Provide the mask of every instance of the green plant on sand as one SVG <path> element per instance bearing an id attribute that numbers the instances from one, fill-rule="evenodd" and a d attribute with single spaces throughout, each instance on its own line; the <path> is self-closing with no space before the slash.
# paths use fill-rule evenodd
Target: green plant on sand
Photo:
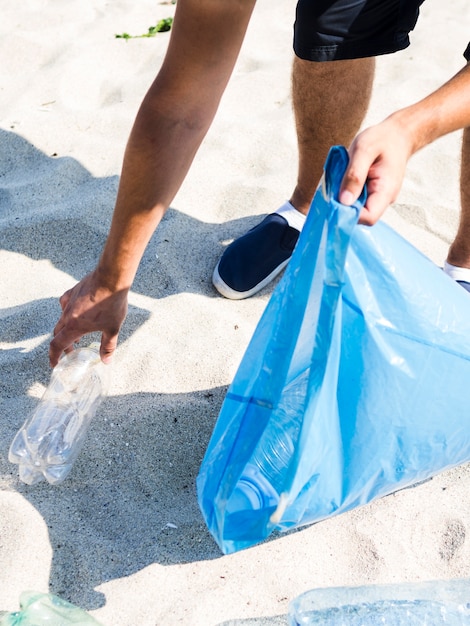
<path id="1" fill-rule="evenodd" d="M 167 17 L 169 18 L 164 18 L 158 21 L 156 25 L 149 27 L 148 32 L 140 35 L 131 35 L 127 33 L 117 34 L 114 36 L 117 38 L 129 39 L 134 38 L 139 38 L 154 37 L 157 33 L 162 32 L 166 32 L 170 30 L 173 22 L 173 17 Z"/>

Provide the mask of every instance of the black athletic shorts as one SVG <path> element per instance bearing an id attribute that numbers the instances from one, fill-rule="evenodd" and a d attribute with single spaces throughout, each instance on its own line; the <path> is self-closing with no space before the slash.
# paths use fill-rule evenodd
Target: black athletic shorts
<path id="1" fill-rule="evenodd" d="M 313 61 L 324 61 L 350 59 L 375 56 L 394 52 L 406 48 L 409 44 L 409 32 L 415 27 L 419 14 L 419 8 L 424 0 L 298 0 L 294 30 L 294 50 L 296 55 L 303 59 Z"/>
<path id="2" fill-rule="evenodd" d="M 467 61 L 470 61 L 470 43 L 469 43 L 464 53 L 464 56 Z"/>

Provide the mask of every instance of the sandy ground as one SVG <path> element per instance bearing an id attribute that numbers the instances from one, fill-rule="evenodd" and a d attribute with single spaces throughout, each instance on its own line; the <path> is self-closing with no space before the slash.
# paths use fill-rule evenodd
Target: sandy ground
<path id="1" fill-rule="evenodd" d="M 109 2 L 101 0 L 26 0 L 14 3 L 2 0 L 0 28 L 0 156 L 0 368 L 0 611 L 15 611 L 21 590 L 51 591 L 86 610 L 105 626 L 286 624 L 287 603 L 303 591 L 318 587 L 459 578 L 470 574 L 469 468 L 465 466 L 351 512 L 230 556 L 223 556 L 204 525 L 196 500 L 195 479 L 225 393 L 273 287 L 244 302 L 225 301 L 215 293 L 209 276 L 225 245 L 289 198 L 296 176 L 296 143 L 290 98 L 291 36 L 295 0 L 259 0 L 237 65 L 215 121 L 184 184 L 147 248 L 130 297 L 130 308 L 116 357 L 110 395 L 92 424 L 87 442 L 69 478 L 59 486 L 21 484 L 6 456 L 11 440 L 49 382 L 48 340 L 59 314 L 58 296 L 94 267 L 104 241 L 114 204 L 123 151 L 137 108 L 161 63 L 169 34 L 127 41 L 115 38 L 116 32 L 143 33 L 160 18 L 171 16 L 175 7 L 146 0 Z M 379 60 L 368 124 L 379 120 L 393 110 L 423 96 L 462 67 L 470 14 L 467 0 L 427 1 L 409 49 Z M 413 158 L 400 197 L 384 219 L 434 261 L 442 264 L 458 223 L 459 132 L 438 141 Z"/>

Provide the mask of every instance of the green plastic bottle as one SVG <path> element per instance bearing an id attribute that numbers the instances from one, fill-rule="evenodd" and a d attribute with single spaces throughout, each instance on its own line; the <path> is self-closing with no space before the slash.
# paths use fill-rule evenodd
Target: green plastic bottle
<path id="1" fill-rule="evenodd" d="M 20 597 L 20 611 L 9 613 L 0 618 L 0 626 L 67 626 L 71 624 L 78 626 L 102 626 L 93 618 L 81 609 L 66 601 L 52 594 L 42 593 L 31 591 L 24 591 Z"/>

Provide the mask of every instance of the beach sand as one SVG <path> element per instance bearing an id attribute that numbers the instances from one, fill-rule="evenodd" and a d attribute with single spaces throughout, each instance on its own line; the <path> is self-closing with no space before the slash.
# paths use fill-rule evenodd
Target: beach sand
<path id="1" fill-rule="evenodd" d="M 175 10 L 172 5 L 141 0 L 137 2 L 26 0 L 2 5 L 0 44 L 0 280 L 0 611 L 16 611 L 20 593 L 27 589 L 54 593 L 84 609 L 105 626 L 286 624 L 287 603 L 303 591 L 320 587 L 460 578 L 470 575 L 469 467 L 463 466 L 351 512 L 229 556 L 223 556 L 204 525 L 196 500 L 195 479 L 225 393 L 273 288 L 237 303 L 218 297 L 211 284 L 210 274 L 226 243 L 240 235 L 289 197 L 296 178 L 296 143 L 290 95 L 291 42 L 295 0 L 259 0 L 241 54 L 216 118 L 185 182 L 145 252 L 129 301 L 130 305 L 114 364 L 110 394 L 93 422 L 85 446 L 68 479 L 60 485 L 27 486 L 18 481 L 17 467 L 7 461 L 8 446 L 49 381 L 48 341 L 59 314 L 58 297 L 95 266 L 109 226 L 125 144 L 139 105 L 161 63 L 170 34 L 127 40 L 114 38 L 116 33 L 140 34 Z M 366 124 L 377 122 L 393 110 L 421 98 L 463 66 L 470 14 L 467 0 L 426 1 L 409 49 L 378 60 L 376 83 Z M 412 158 L 400 196 L 383 218 L 436 263 L 442 264 L 459 222 L 459 132 L 441 139 Z"/>

